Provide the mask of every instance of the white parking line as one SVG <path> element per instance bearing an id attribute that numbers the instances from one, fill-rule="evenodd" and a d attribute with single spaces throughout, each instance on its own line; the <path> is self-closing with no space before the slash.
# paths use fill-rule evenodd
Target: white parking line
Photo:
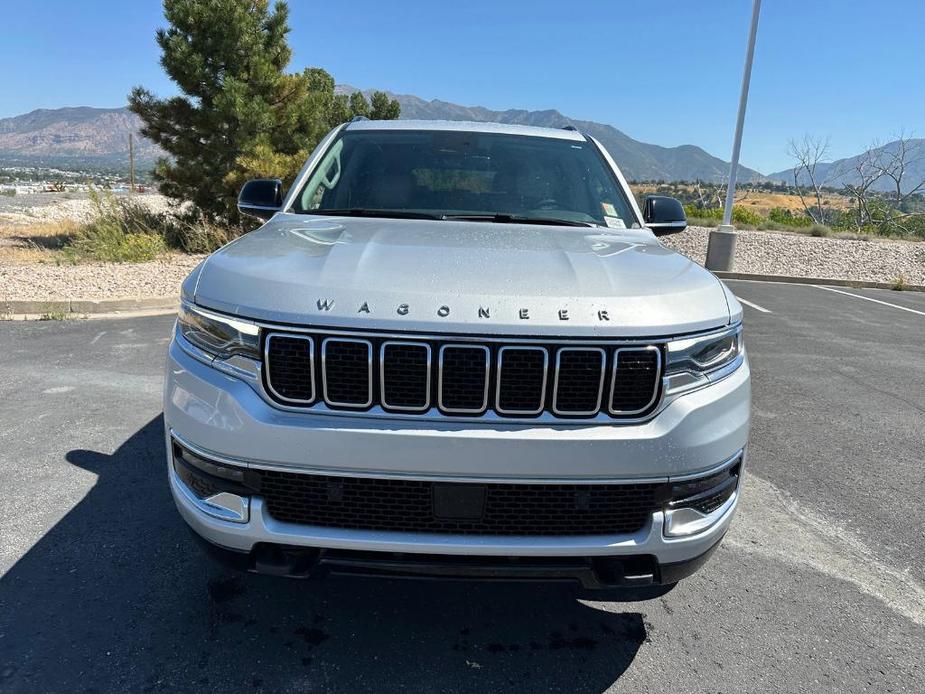
<path id="1" fill-rule="evenodd" d="M 883 305 L 912 313 L 918 315 L 925 316 L 925 312 L 903 306 L 898 305 L 861 295 L 859 295 L 833 288 L 818 285 L 814 285 L 816 288 L 841 294 L 864 300 Z"/>
<path id="2" fill-rule="evenodd" d="M 759 312 L 771 314 L 771 311 L 763 307 L 742 298 L 738 296 L 736 296 L 740 303 L 744 304 L 759 311 Z"/>

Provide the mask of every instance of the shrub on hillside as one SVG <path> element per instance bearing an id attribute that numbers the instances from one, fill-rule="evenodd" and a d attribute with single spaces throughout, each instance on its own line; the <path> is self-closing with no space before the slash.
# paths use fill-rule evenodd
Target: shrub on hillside
<path id="1" fill-rule="evenodd" d="M 742 225 L 757 226 L 763 222 L 764 218 L 757 212 L 740 205 L 733 205 L 732 220 L 734 224 Z M 694 205 L 690 204 L 684 206 L 686 215 L 690 218 L 705 220 L 722 220 L 724 211 L 723 208 L 701 208 Z"/>
<path id="2" fill-rule="evenodd" d="M 820 224 L 813 224 L 809 230 L 811 235 L 815 237 L 828 237 L 832 235 L 832 229 L 826 225 Z"/>
<path id="3" fill-rule="evenodd" d="M 769 210 L 768 216 L 768 220 L 777 225 L 781 225 L 789 227 L 810 227 L 813 223 L 811 218 L 807 215 L 803 214 L 794 214 L 790 209 L 776 207 Z"/>
<path id="4" fill-rule="evenodd" d="M 116 262 L 143 262 L 152 260 L 167 250 L 163 226 L 165 222 L 164 217 L 132 199 L 117 199 L 110 193 L 101 194 L 91 189 L 90 198 L 94 205 L 94 212 L 89 220 L 81 224 L 63 249 L 66 258 L 74 262 L 87 261 Z"/>
<path id="5" fill-rule="evenodd" d="M 118 198 L 107 192 L 102 194 L 91 189 L 90 196 L 94 209 L 89 220 L 79 225 L 63 248 L 64 257 L 73 262 L 99 261 L 104 262 L 144 262 L 152 260 L 171 249 L 197 254 L 210 253 L 239 235 L 239 229 L 210 222 L 194 210 L 186 213 L 176 214 L 152 211 L 148 206 L 134 198 Z"/>

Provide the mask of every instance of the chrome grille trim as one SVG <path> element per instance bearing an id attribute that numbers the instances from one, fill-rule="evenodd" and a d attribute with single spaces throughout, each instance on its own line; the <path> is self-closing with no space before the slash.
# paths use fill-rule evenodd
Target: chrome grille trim
<path id="1" fill-rule="evenodd" d="M 497 358 L 497 369 L 495 393 L 495 409 L 498 413 L 506 415 L 519 415 L 530 416 L 540 414 L 545 408 L 545 400 L 548 377 L 549 356 L 548 350 L 544 347 L 525 345 L 507 345 L 499 348 Z M 501 389 L 504 353 L 507 351 L 535 351 L 543 353 L 543 372 L 539 406 L 537 409 L 531 410 L 507 409 L 501 407 L 502 387 Z"/>
<path id="2" fill-rule="evenodd" d="M 488 409 L 488 401 L 491 361 L 489 348 L 483 345 L 477 345 L 462 343 L 445 344 L 440 347 L 438 354 L 438 406 L 440 410 L 447 413 L 480 415 Z M 446 349 L 461 349 L 467 349 L 480 350 L 484 352 L 485 366 L 485 372 L 483 398 L 483 403 L 481 409 L 457 408 L 446 407 L 443 402 L 443 387 L 444 353 Z"/>
<path id="3" fill-rule="evenodd" d="M 322 340 L 321 351 L 321 366 L 323 393 L 323 399 L 329 405 L 336 407 L 343 407 L 357 409 L 365 409 L 373 405 L 373 347 L 371 341 L 362 339 L 338 337 L 327 337 Z M 326 359 L 327 346 L 332 343 L 349 343 L 364 344 L 367 348 L 367 369 L 368 375 L 367 400 L 363 403 L 338 402 L 331 399 L 328 394 L 328 383 Z"/>
<path id="4" fill-rule="evenodd" d="M 311 384 L 311 395 L 310 399 L 299 399 L 286 397 L 277 392 L 273 387 L 270 374 L 270 369 L 266 368 L 266 384 L 267 388 L 272 395 L 282 401 L 288 403 L 307 405 L 315 402 L 317 394 L 315 384 L 315 363 L 314 340 L 311 336 L 289 333 L 269 333 L 266 337 L 264 344 L 264 363 L 269 365 L 269 360 L 271 340 L 276 337 L 283 337 L 306 341 L 309 346 L 309 362 L 312 373 Z"/>
<path id="5" fill-rule="evenodd" d="M 611 337 L 575 339 L 557 338 L 546 340 L 516 337 L 501 338 L 448 334 L 384 333 L 317 328 L 292 329 L 278 325 L 262 327 L 264 341 L 262 375 L 253 385 L 268 403 L 281 410 L 316 415 L 339 415 L 356 417 L 421 419 L 479 423 L 586 425 L 590 424 L 625 425 L 649 421 L 673 399 L 666 387 L 664 351 L 671 338 L 625 339 Z M 428 407 L 402 409 L 384 402 L 393 388 L 383 393 L 383 343 L 430 347 L 430 385 Z M 505 347 L 517 349 L 532 348 L 542 353 L 545 367 L 544 401 L 542 410 L 498 409 L 498 365 L 505 363 L 498 357 Z M 266 343 L 273 334 L 314 340 L 315 401 L 311 403 L 287 400 L 268 386 L 268 377 L 274 359 L 285 353 L 276 343 L 270 352 Z M 652 397 L 648 397 L 650 380 L 637 381 L 635 390 L 620 390 L 636 404 L 646 398 L 648 407 L 636 410 L 611 410 L 615 379 L 612 369 L 622 351 L 656 351 L 647 366 L 655 369 Z M 348 378 L 349 371 L 334 372 L 334 366 L 318 358 L 325 343 L 335 344 L 339 341 L 362 344 L 365 350 L 346 350 L 360 370 L 365 356 L 367 374 L 355 373 L 348 382 L 333 382 L 335 372 Z M 596 373 L 597 363 L 588 358 L 568 361 L 565 357 L 573 351 L 606 355 L 604 378 L 597 382 L 586 368 L 591 362 Z M 402 390 L 394 390 L 393 399 L 418 404 L 413 395 L 422 389 L 423 374 L 417 371 L 407 399 Z M 479 350 L 469 356 L 457 353 L 461 371 L 452 371 L 455 376 L 450 382 L 448 369 L 454 361 L 446 357 L 446 349 Z M 533 391 L 537 389 L 538 373 L 528 368 L 524 375 Z M 570 374 L 581 374 L 580 387 L 568 389 Z M 567 409 L 571 407 L 590 407 L 595 395 L 600 406 L 597 411 Z M 585 364 L 584 372 L 572 371 L 578 360 Z M 337 398 L 357 400 L 362 396 L 365 402 L 339 402 Z M 385 380 L 394 373 L 385 362 Z M 504 386 L 515 383 L 509 371 Z M 527 359 L 527 366 L 537 370 L 537 364 Z M 457 383 L 462 390 L 456 393 L 451 385 Z M 419 360 L 413 363 L 416 370 L 422 368 Z M 513 404 L 510 398 L 502 398 L 502 403 Z M 558 370 L 561 363 L 565 367 L 560 378 Z M 454 408 L 454 400 L 466 406 Z M 347 389 L 342 397 L 340 386 Z M 592 391 L 596 382 L 598 393 Z"/>
<path id="6" fill-rule="evenodd" d="M 603 348 L 585 347 L 560 347 L 556 353 L 555 375 L 552 398 L 552 410 L 554 414 L 565 416 L 592 416 L 598 413 L 601 409 L 607 364 L 607 354 Z M 558 394 L 560 375 L 561 354 L 570 352 L 596 352 L 600 354 L 601 362 L 599 385 L 595 409 L 586 411 L 568 410 L 561 410 L 558 406 Z"/>
<path id="7" fill-rule="evenodd" d="M 607 409 L 610 414 L 617 416 L 629 416 L 641 414 L 651 408 L 655 403 L 660 391 L 661 380 L 663 376 L 662 352 L 659 347 L 652 345 L 642 347 L 621 347 L 613 350 L 613 357 L 611 383 Z M 613 394 L 616 384 L 617 374 L 619 366 L 619 357 L 622 352 L 650 352 L 655 351 L 656 359 L 656 372 L 657 376 L 651 398 L 644 407 L 633 410 L 616 410 L 612 409 Z"/>
<path id="8" fill-rule="evenodd" d="M 411 341 L 386 340 L 380 345 L 379 365 L 380 389 L 380 402 L 385 409 L 409 412 L 423 412 L 431 408 L 432 356 L 432 348 L 428 343 Z M 387 347 L 392 345 L 420 347 L 426 350 L 426 392 L 424 405 L 419 407 L 395 405 L 389 404 L 386 400 L 385 356 Z"/>

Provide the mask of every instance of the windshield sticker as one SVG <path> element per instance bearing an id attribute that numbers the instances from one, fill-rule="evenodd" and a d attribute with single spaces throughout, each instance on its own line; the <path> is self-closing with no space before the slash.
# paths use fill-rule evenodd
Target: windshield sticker
<path id="1" fill-rule="evenodd" d="M 625 222 L 619 217 L 615 216 L 605 215 L 605 221 L 606 225 L 611 228 L 625 229 L 626 227 Z"/>
<path id="2" fill-rule="evenodd" d="M 618 217 L 618 215 L 614 205 L 608 202 L 602 202 L 601 205 L 605 216 L 612 217 Z"/>

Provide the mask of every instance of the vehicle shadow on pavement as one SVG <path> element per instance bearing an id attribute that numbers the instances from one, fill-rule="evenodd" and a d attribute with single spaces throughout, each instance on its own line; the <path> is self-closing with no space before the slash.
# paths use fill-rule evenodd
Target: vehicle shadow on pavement
<path id="1" fill-rule="evenodd" d="M 0 579 L 0 690 L 6 692 L 212 689 L 286 691 L 314 688 L 325 691 L 481 691 L 508 690 L 594 692 L 605 690 L 624 673 L 648 635 L 641 613 L 608 612 L 577 600 L 569 588 L 554 585 L 445 583 L 354 578 L 301 581 L 229 573 L 214 566 L 195 544 L 174 507 L 166 481 L 163 422 L 159 415 L 122 444 L 113 455 L 78 449 L 67 453 L 67 462 L 98 475 L 94 488 Z"/>

